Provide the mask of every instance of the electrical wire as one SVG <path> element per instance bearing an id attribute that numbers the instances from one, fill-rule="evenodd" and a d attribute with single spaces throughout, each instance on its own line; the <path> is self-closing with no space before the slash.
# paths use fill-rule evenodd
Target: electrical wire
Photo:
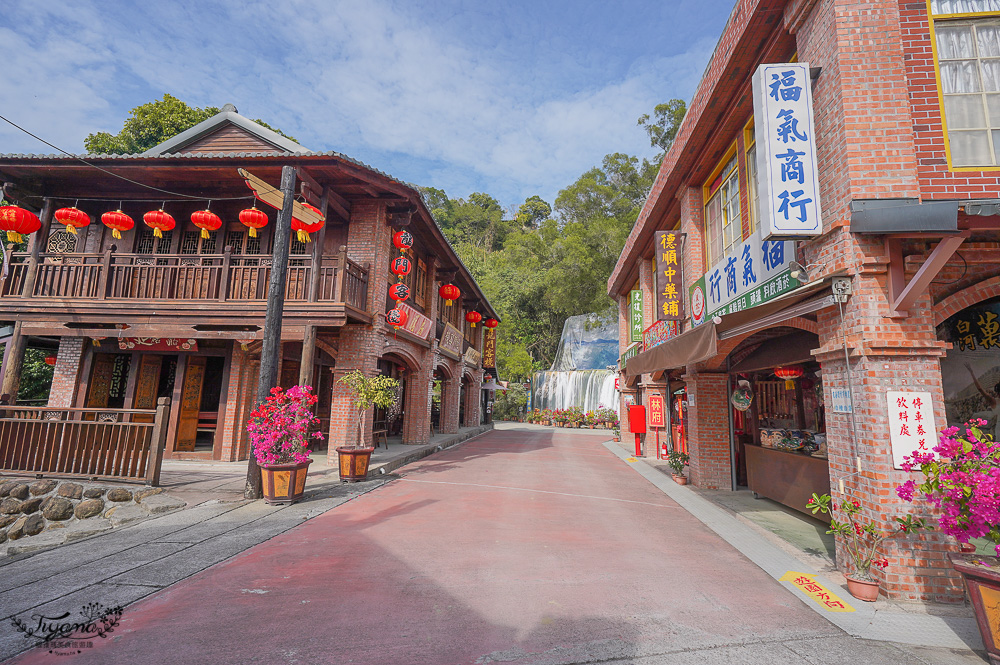
<path id="1" fill-rule="evenodd" d="M 141 187 L 179 198 L 195 200 L 206 200 L 210 197 L 196 196 L 168 190 L 145 184 L 118 174 L 96 165 L 49 142 L 17 124 L 0 114 L 0 119 L 26 134 L 59 152 L 103 173 Z M 211 200 L 221 201 L 228 200 L 243 200 L 255 197 L 251 195 L 234 197 L 211 197 Z M 88 199 L 82 197 L 78 200 L 87 200 L 104 201 L 118 199 L 100 198 Z M 162 196 L 155 199 L 134 199 L 137 201 L 162 200 Z M 30 197 L 34 198 L 45 198 L 43 197 Z"/>

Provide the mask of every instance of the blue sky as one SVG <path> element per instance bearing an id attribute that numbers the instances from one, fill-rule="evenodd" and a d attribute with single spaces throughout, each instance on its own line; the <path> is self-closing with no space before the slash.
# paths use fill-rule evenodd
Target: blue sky
<path id="1" fill-rule="evenodd" d="M 441 188 L 454 198 L 485 190 L 510 207 L 536 193 L 552 203 L 558 191 L 613 151 L 651 157 L 654 153 L 636 119 L 670 98 L 690 99 L 732 8 L 732 0 L 694 0 L 601 2 L 526 0 L 489 2 L 360 0 L 260 2 L 117 2 L 113 0 L 13 0 L 0 31 L 6 59 L 0 71 L 0 113 L 70 152 L 83 152 L 83 138 L 93 131 L 119 131 L 131 108 L 169 93 L 197 107 L 234 103 L 244 116 L 264 119 L 314 150 L 336 150 L 413 184 Z M 50 153 L 46 146 L 0 122 L 0 153 Z"/>

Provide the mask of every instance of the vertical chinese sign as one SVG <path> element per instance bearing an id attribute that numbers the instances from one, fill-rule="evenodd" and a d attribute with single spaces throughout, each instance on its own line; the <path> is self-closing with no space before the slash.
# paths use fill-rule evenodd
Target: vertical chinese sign
<path id="1" fill-rule="evenodd" d="M 764 239 L 819 235 L 822 230 L 810 72 L 808 63 L 760 64 L 753 79 L 755 134 L 756 138 L 759 192 L 761 196 L 760 219 Z"/>
<path id="2" fill-rule="evenodd" d="M 916 451 L 930 452 L 936 443 L 936 433 L 930 392 L 909 392 L 887 391 L 887 400 L 891 447 L 894 469 L 901 469 L 904 457 Z"/>
<path id="3" fill-rule="evenodd" d="M 665 413 L 665 408 L 663 396 L 654 394 L 649 396 L 648 423 L 648 428 L 663 428 L 666 426 Z"/>
<path id="4" fill-rule="evenodd" d="M 663 321 L 681 321 L 684 317 L 683 297 L 681 290 L 683 286 L 680 259 L 682 242 L 685 235 L 670 231 L 660 231 L 655 234 L 655 250 L 656 273 L 655 283 L 656 293 L 656 319 Z"/>
<path id="5" fill-rule="evenodd" d="M 482 368 L 496 368 L 496 328 L 486 328 L 484 335 L 484 342 L 482 358 Z"/>
<path id="6" fill-rule="evenodd" d="M 641 342 L 643 329 L 643 299 L 641 290 L 635 289 L 630 292 L 629 307 L 630 337 L 630 342 Z"/>

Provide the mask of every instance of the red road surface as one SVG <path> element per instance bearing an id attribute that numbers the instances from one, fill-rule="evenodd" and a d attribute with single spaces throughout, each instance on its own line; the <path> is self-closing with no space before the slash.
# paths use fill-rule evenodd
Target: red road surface
<path id="1" fill-rule="evenodd" d="M 349 663 L 391 665 L 406 663 L 577 662 L 841 633 L 601 446 L 604 437 L 585 431 L 497 430 L 400 470 L 402 478 L 313 519 L 288 532 L 128 608 L 113 640 L 97 640 L 79 655 L 57 658 L 40 649 L 21 656 L 18 663 Z"/>

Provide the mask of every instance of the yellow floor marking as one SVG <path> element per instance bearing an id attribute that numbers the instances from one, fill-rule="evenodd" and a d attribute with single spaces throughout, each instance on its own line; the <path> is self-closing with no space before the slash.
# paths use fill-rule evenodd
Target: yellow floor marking
<path id="1" fill-rule="evenodd" d="M 778 581 L 789 581 L 821 606 L 825 610 L 831 612 L 854 612 L 854 608 L 847 604 L 830 591 L 813 576 L 793 571 L 787 571 Z"/>

